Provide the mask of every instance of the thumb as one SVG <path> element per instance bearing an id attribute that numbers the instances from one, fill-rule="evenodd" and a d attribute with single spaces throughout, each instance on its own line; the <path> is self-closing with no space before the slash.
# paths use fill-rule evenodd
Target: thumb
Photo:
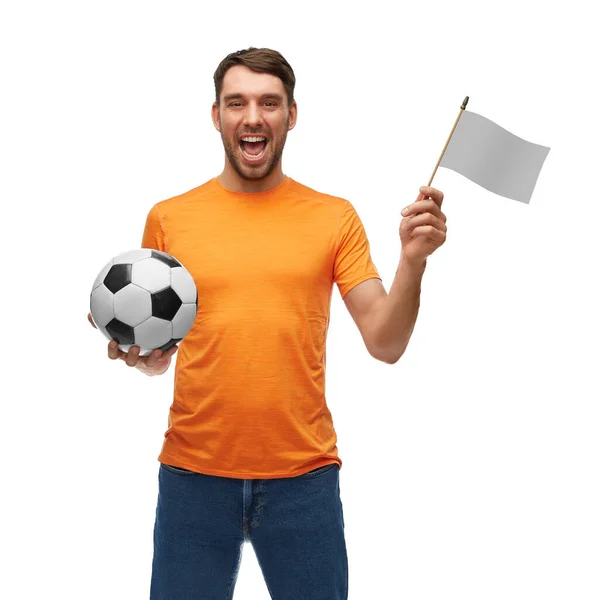
<path id="1" fill-rule="evenodd" d="M 88 313 L 88 320 L 93 327 L 96 328 L 96 326 L 93 321 L 91 315 L 91 313 Z"/>

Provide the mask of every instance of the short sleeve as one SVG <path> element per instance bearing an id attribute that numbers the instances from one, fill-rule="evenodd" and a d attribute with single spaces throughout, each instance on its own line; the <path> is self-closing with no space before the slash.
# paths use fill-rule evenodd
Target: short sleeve
<path id="1" fill-rule="evenodd" d="M 345 200 L 344 208 L 341 216 L 338 243 L 334 264 L 333 278 L 339 289 L 342 298 L 355 286 L 368 279 L 377 278 L 382 280 L 371 258 L 369 242 L 364 227 L 360 218 L 350 201 Z"/>
<path id="2" fill-rule="evenodd" d="M 165 252 L 165 238 L 158 210 L 156 205 L 154 205 L 149 212 L 147 217 L 142 240 L 142 248 L 154 249 Z"/>

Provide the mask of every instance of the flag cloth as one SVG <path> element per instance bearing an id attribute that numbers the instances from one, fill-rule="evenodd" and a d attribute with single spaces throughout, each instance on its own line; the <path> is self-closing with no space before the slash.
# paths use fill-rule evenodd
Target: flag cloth
<path id="1" fill-rule="evenodd" d="M 440 163 L 440 166 L 453 170 L 488 190 L 502 196 L 529 204 L 539 174 L 550 148 L 528 142 L 514 135 L 490 120 L 476 113 L 464 109 Z"/>

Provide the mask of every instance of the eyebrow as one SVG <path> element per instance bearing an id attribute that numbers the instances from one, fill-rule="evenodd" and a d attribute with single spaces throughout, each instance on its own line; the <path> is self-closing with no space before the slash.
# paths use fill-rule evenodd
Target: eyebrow
<path id="1" fill-rule="evenodd" d="M 261 99 L 273 99 L 281 102 L 283 99 L 280 94 L 272 93 L 266 93 L 261 95 Z M 235 93 L 229 94 L 223 97 L 224 103 L 235 99 L 240 99 L 244 98 L 244 95 L 240 93 Z"/>

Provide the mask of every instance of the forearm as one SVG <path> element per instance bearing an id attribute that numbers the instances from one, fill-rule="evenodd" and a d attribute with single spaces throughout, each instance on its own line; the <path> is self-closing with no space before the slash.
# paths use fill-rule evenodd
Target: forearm
<path id="1" fill-rule="evenodd" d="M 377 311 L 375 329 L 375 341 L 379 356 L 383 357 L 386 362 L 395 363 L 404 353 L 412 335 L 419 311 L 422 279 L 426 266 L 426 260 L 418 264 L 410 263 L 401 255 L 396 274 L 388 295 L 382 300 Z"/>

